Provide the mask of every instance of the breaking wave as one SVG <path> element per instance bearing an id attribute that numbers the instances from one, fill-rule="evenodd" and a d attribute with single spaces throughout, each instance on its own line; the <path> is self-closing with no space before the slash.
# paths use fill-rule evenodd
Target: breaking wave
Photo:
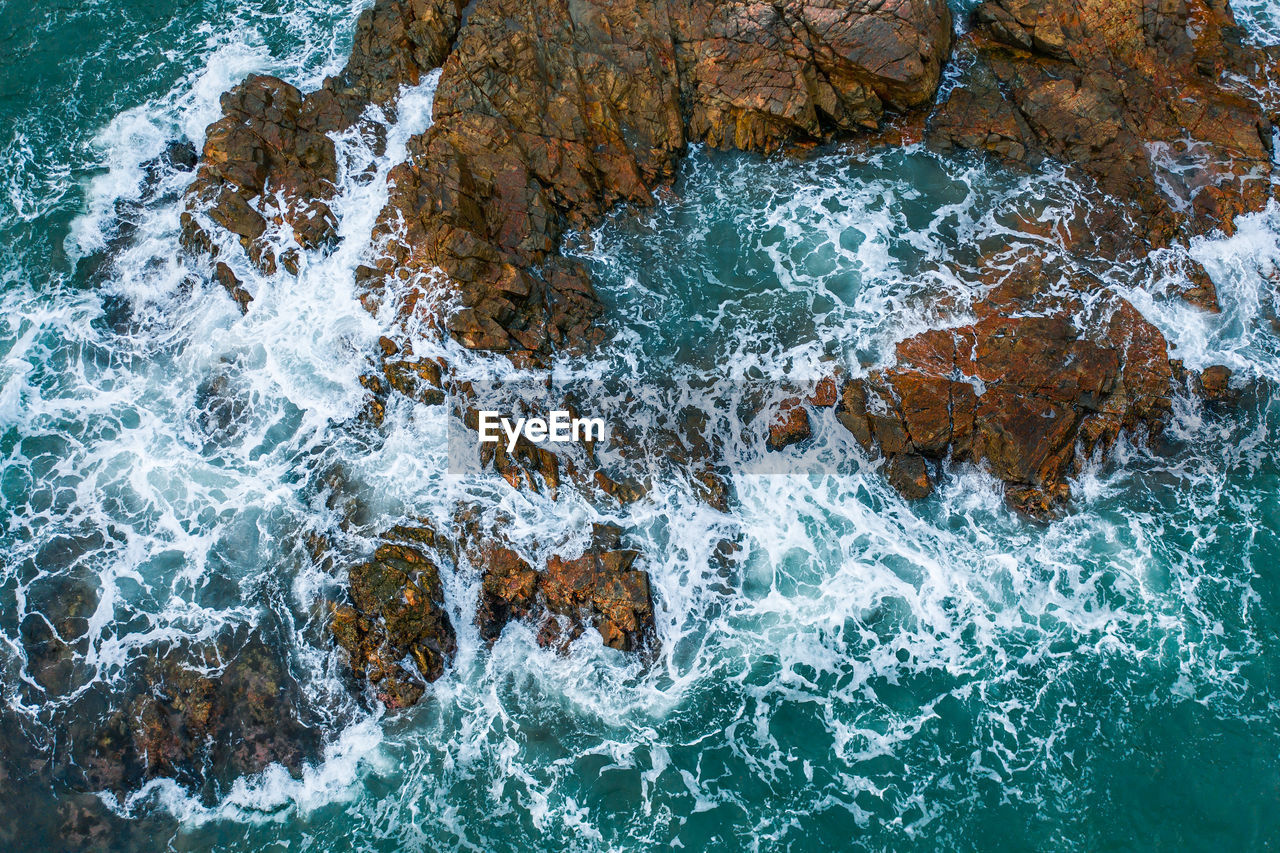
<path id="1" fill-rule="evenodd" d="M 132 96 L 143 105 L 39 120 L 5 140 L 0 228 L 15 248 L 0 271 L 0 662 L 5 700 L 42 738 L 93 691 L 121 691 L 138 656 L 247 629 L 267 632 L 301 690 L 324 747 L 297 775 L 277 765 L 208 796 L 162 779 L 109 804 L 122 816 L 168 815 L 180 846 L 238 849 L 349 838 L 352 849 L 591 849 L 667 845 L 701 849 L 974 847 L 1088 849 L 1099 812 L 1169 842 L 1145 818 L 1153 798 L 1183 825 L 1213 827 L 1240 841 L 1278 829 L 1266 798 L 1276 783 L 1279 525 L 1277 421 L 1280 207 L 1243 219 L 1235 236 L 1200 239 L 1181 249 L 1209 269 L 1225 310 L 1210 316 L 1174 298 L 1179 281 L 1109 268 L 1103 276 L 1160 328 L 1188 367 L 1231 366 L 1244 395 L 1230 416 L 1180 398 L 1167 443 L 1121 446 L 1110 463 L 1084 471 L 1070 515 L 1041 527 L 1013 516 L 987 474 L 957 466 L 927 502 L 907 504 L 828 412 L 815 423 L 815 475 L 734 477 L 735 506 L 721 514 L 673 479 L 630 508 L 599 509 L 568 489 L 556 501 L 483 476 L 449 477 L 444 413 L 395 401 L 376 441 L 348 427 L 364 401 L 359 379 L 389 318 L 369 316 L 356 299 L 353 270 L 375 253 L 368 236 L 408 139 L 428 126 L 435 76 L 400 96 L 382 153 L 353 131 L 339 138 L 338 247 L 305 254 L 299 275 L 264 276 L 232 249 L 229 262 L 255 298 L 246 316 L 177 244 L 181 194 L 192 175 L 164 158 L 174 138 L 200 144 L 221 92 L 249 72 L 272 71 L 307 89 L 338 69 L 358 4 L 327 14 L 290 4 L 274 17 L 246 8 L 218 26 L 174 27 L 172 56 Z M 964 317 L 970 293 L 963 276 L 992 244 L 1023 243 L 1064 264 L 1049 228 L 1080 192 L 1059 170 L 1016 174 L 981 159 L 943 158 L 917 147 L 868 153 L 837 148 L 803 161 L 692 151 L 671 194 L 647 211 L 622 210 L 569 246 L 592 266 L 615 336 L 597 357 L 555 367 L 560 375 L 815 380 L 833 360 L 862 369 L 887 362 L 901 337 Z M 445 577 L 445 601 L 460 635 L 457 661 L 420 707 L 391 716 L 368 712 L 351 697 L 324 632 L 325 605 L 343 579 L 307 556 L 307 532 L 366 539 L 409 515 L 447 522 L 460 500 L 479 505 L 530 560 L 582 548 L 594 520 L 621 524 L 653 579 L 661 655 L 648 667 L 608 649 L 589 631 L 566 657 L 539 647 L 530 628 L 514 624 L 488 649 L 471 623 L 480 582 L 464 570 Z M 27 629 L 69 583 L 89 602 L 69 673 L 55 682 L 37 676 Z M 478 378 L 511 375 L 511 366 L 422 333 L 414 353 L 445 356 Z M 1240 16 L 1260 33 L 1280 33 L 1275 3 L 1247 3 Z M 63 120 L 102 128 L 55 143 Z M 722 540 L 741 546 L 733 560 L 716 556 Z"/>

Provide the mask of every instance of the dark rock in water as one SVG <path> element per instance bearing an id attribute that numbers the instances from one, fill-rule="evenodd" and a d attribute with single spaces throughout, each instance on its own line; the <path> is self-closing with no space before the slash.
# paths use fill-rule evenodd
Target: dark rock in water
<path id="1" fill-rule="evenodd" d="M 581 557 L 567 560 L 557 555 L 550 558 L 542 571 L 536 570 L 493 534 L 483 534 L 476 523 L 464 520 L 464 551 L 482 576 L 482 588 L 476 618 L 481 637 L 492 644 L 511 620 L 529 621 L 538 627 L 539 644 L 564 648 L 588 627 L 595 627 L 606 646 L 627 652 L 652 652 L 655 639 L 653 606 L 648 573 L 633 567 L 639 552 L 621 547 L 621 529 L 611 525 L 593 525 L 592 541 Z"/>
<path id="2" fill-rule="evenodd" d="M 258 633 L 241 631 L 201 646 L 182 644 L 151 651 L 137 666 L 138 676 L 126 695 L 100 698 L 110 709 L 99 719 L 77 719 L 71 723 L 72 761 L 68 773 L 89 789 L 124 793 L 153 778 L 170 777 L 210 801 L 226 791 L 235 778 L 260 771 L 273 762 L 298 771 L 303 761 L 318 755 L 320 740 L 317 730 L 303 721 L 305 701 L 283 658 Z"/>
<path id="3" fill-rule="evenodd" d="M 37 578 L 27 591 L 28 611 L 20 626 L 20 633 L 30 675 L 49 695 L 65 695 L 84 678 L 83 667 L 77 659 L 89 649 L 85 637 L 89 629 L 89 620 L 99 604 L 98 584 L 86 570 L 73 575 L 48 575 Z"/>
<path id="4" fill-rule="evenodd" d="M 932 120 L 928 141 L 939 150 L 978 149 L 1030 165 L 1047 156 L 1069 164 L 1096 182 L 1108 200 L 1086 211 L 1090 227 L 1081 233 L 1094 239 L 1098 249 L 1112 256 L 1145 251 L 1144 244 L 1165 245 L 1178 236 L 1222 227 L 1230 231 L 1237 214 L 1263 209 L 1271 195 L 1271 119 L 1277 108 L 1266 84 L 1248 88 L 1222 83 L 1229 75 L 1259 84 L 1274 70 L 1272 54 L 1247 45 L 1227 3 L 1216 0 L 1127 0 L 1082 4 L 1073 0 L 988 0 L 974 9 L 971 33 L 959 45 L 962 72 L 959 84 Z"/>
<path id="5" fill-rule="evenodd" d="M 372 684 L 380 700 L 393 709 L 413 705 L 421 698 L 426 684 L 441 677 L 456 651 L 455 632 L 445 609 L 438 557 L 448 549 L 448 544 L 429 527 L 399 527 L 389 531 L 371 559 L 352 566 L 349 571 L 351 604 L 335 606 L 330 629 L 339 646 L 345 650 L 355 676 Z"/>
<path id="6" fill-rule="evenodd" d="M 634 550 L 616 548 L 607 551 L 594 546 L 580 557 L 568 560 L 558 556 L 549 559 L 540 586 L 548 611 L 566 619 L 568 624 L 567 633 L 563 622 L 547 620 L 539 636 L 541 642 L 548 644 L 559 639 L 570 640 L 583 631 L 582 613 L 588 613 L 590 622 L 599 632 L 606 646 L 623 651 L 642 651 L 654 641 L 654 615 L 648 573 L 633 567 L 640 553 Z"/>
<path id="7" fill-rule="evenodd" d="M 384 358 L 383 371 L 389 386 L 399 393 L 425 405 L 440 405 L 445 401 L 445 395 L 442 384 L 442 366 L 440 362 L 430 359 L 399 358 L 395 359 Z"/>
<path id="8" fill-rule="evenodd" d="M 1067 479 L 1078 471 L 1081 458 L 1107 451 L 1123 431 L 1160 432 L 1168 415 L 1175 369 L 1162 336 L 1126 301 L 1091 280 L 1077 280 L 1064 287 L 1036 261 L 1015 268 L 975 306 L 976 323 L 958 328 L 926 332 L 897 344 L 897 365 L 845 384 L 837 417 L 863 445 L 885 455 L 888 478 L 907 498 L 927 496 L 932 486 L 925 461 L 947 458 L 980 463 L 1008 485 L 1011 503 L 1024 512 L 1039 516 L 1056 511 L 1069 496 Z M 1072 294 L 1090 292 L 1089 307 Z"/>
<path id="9" fill-rule="evenodd" d="M 216 367 L 213 373 L 198 385 L 193 403 L 196 422 L 201 432 L 214 442 L 226 441 L 237 433 L 241 422 L 248 412 L 249 403 L 241 389 L 236 384 L 236 369 L 234 363 L 226 361 Z"/>
<path id="10" fill-rule="evenodd" d="M 509 622 L 529 619 L 537 604 L 537 591 L 541 575 L 513 550 L 495 542 L 472 543 L 469 549 L 473 562 L 482 571 L 482 588 L 477 610 L 476 621 L 482 639 L 490 643 L 495 641 Z"/>
<path id="11" fill-rule="evenodd" d="M 106 293 L 101 296 L 102 308 L 102 323 L 112 331 L 118 334 L 124 334 L 129 330 L 133 315 L 132 302 L 126 297 L 119 294 Z"/>
<path id="12" fill-rule="evenodd" d="M 198 163 L 198 154 L 193 144 L 188 139 L 169 141 L 162 156 L 163 161 L 176 171 L 188 172 L 194 170 Z"/>
<path id="13" fill-rule="evenodd" d="M 1200 373 L 1198 382 L 1201 396 L 1206 400 L 1213 402 L 1225 402 L 1231 400 L 1233 396 L 1233 392 L 1230 386 L 1232 371 L 1226 367 L 1219 364 L 1205 369 Z"/>
<path id="14" fill-rule="evenodd" d="M 230 295 L 237 304 L 242 315 L 247 313 L 249 303 L 253 301 L 253 297 L 244 288 L 240 280 L 226 263 L 219 261 L 215 263 L 214 274 L 215 278 Z"/>
<path id="15" fill-rule="evenodd" d="M 291 226 L 299 243 L 308 249 L 329 243 L 336 237 L 336 221 L 324 200 L 330 196 L 338 175 L 333 141 L 304 114 L 303 96 L 296 88 L 276 78 L 255 75 L 222 96 L 224 117 L 208 129 L 200 167 L 188 195 L 207 205 L 207 215 L 215 223 L 238 237 L 257 265 L 269 274 L 275 270 L 275 258 L 261 241 L 269 222 L 252 201 L 280 193 L 288 200 L 278 217 Z"/>

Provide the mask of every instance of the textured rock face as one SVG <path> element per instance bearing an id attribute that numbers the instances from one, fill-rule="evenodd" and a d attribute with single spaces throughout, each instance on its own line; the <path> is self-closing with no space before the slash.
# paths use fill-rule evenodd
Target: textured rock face
<path id="1" fill-rule="evenodd" d="M 336 235 L 336 221 L 326 202 L 333 194 L 337 173 L 334 144 L 328 134 L 353 126 L 369 104 L 388 106 L 402 85 L 416 85 L 423 74 L 444 61 L 459 23 L 461 8 L 451 0 L 379 0 L 358 20 L 352 55 L 342 73 L 326 80 L 323 88 L 304 97 L 297 88 L 275 77 L 253 75 L 222 96 L 223 117 L 208 128 L 197 176 L 188 192 L 188 209 L 182 216 L 183 241 L 188 249 L 216 255 L 216 245 L 200 222 L 201 215 L 239 240 L 255 264 L 270 275 L 280 265 L 296 273 L 297 255 L 274 256 L 263 237 L 269 228 L 287 225 L 302 249 L 326 246 Z M 217 276 L 244 310 L 251 297 L 223 264 Z"/>
<path id="2" fill-rule="evenodd" d="M 141 676 L 130 701 L 101 721 L 85 719 L 73 725 L 73 765 L 90 789 L 131 790 L 150 778 L 170 777 L 210 798 L 236 777 L 259 771 L 276 761 L 296 771 L 304 760 L 319 753 L 319 734 L 296 717 L 304 699 L 278 655 L 256 634 L 245 639 L 229 637 L 204 647 L 156 652 L 143 661 Z"/>
<path id="3" fill-rule="evenodd" d="M 606 646 L 624 651 L 637 651 L 651 647 L 654 639 L 654 615 L 648 573 L 633 567 L 640 552 L 620 547 L 620 529 L 606 525 L 594 525 L 592 545 L 578 558 L 567 560 L 559 556 L 550 557 L 543 572 L 535 570 L 515 552 L 491 538 L 469 540 L 467 549 L 474 565 L 482 571 L 482 590 L 476 619 L 482 638 L 492 643 L 511 620 L 527 620 L 539 625 L 538 641 L 543 645 L 566 645 L 591 626 L 598 630 Z"/>
<path id="4" fill-rule="evenodd" d="M 1121 432 L 1144 428 L 1158 433 L 1168 414 L 1177 364 L 1170 361 L 1163 337 L 1128 302 L 1085 278 L 1063 283 L 1031 260 L 1014 269 L 975 306 L 976 323 L 955 328 L 928 331 L 898 344 L 896 365 L 844 384 L 837 417 L 866 448 L 876 447 L 886 458 L 886 474 L 895 487 L 911 498 L 925 497 L 932 490 L 931 465 L 945 457 L 982 464 L 1007 485 L 1010 501 L 1019 509 L 1034 516 L 1050 514 L 1068 495 L 1067 479 L 1077 471 L 1081 458 L 1110 448 Z"/>
<path id="5" fill-rule="evenodd" d="M 426 684 L 441 677 L 457 649 L 454 628 L 445 611 L 439 566 L 432 555 L 448 548 L 447 543 L 428 527 L 397 527 L 387 533 L 371 559 L 353 566 L 349 572 L 351 604 L 335 608 L 330 628 L 339 645 L 346 651 L 355 676 L 373 685 L 380 700 L 394 709 L 417 703 Z"/>
<path id="6" fill-rule="evenodd" d="M 1076 167 L 1127 208 L 1107 204 L 1092 211 L 1097 249 L 1115 255 L 1140 249 L 1144 240 L 1162 246 L 1180 233 L 1194 233 L 1218 226 L 1229 228 L 1237 213 L 1263 208 L 1270 195 L 1272 117 L 1276 105 L 1258 103 L 1249 86 L 1230 82 L 1230 76 L 1255 81 L 1269 73 L 1269 56 L 1245 45 L 1226 0 L 987 0 L 974 11 L 972 32 L 959 48 L 965 67 L 957 89 L 931 122 L 930 143 L 942 150 L 964 148 L 990 151 L 1015 161 L 1033 163 L 1048 156 Z"/>
<path id="7" fill-rule="evenodd" d="M 799 0 L 781 4 L 534 0 L 479 0 L 459 34 L 437 89 L 432 129 L 411 144 L 411 160 L 393 174 L 393 199 L 382 217 L 384 232 L 407 222 L 406 236 L 383 263 L 384 274 L 425 284 L 441 269 L 462 309 L 436 319 L 468 347 L 539 351 L 589 342 L 598 307 L 584 270 L 553 257 L 564 227 L 588 224 L 617 202 L 648 203 L 652 188 L 672 178 L 676 157 L 690 141 L 768 152 L 796 139 L 823 139 L 837 131 L 874 127 L 886 109 L 905 109 L 930 100 L 950 44 L 950 18 L 944 0 L 839 3 Z M 438 304 L 440 300 L 410 300 L 416 306 Z"/>
<path id="8" fill-rule="evenodd" d="M 327 204 L 337 175 L 331 133 L 354 125 L 367 104 L 388 105 L 401 85 L 417 83 L 424 72 L 444 63 L 430 131 L 410 143 L 410 160 L 392 175 L 392 197 L 377 230 L 400 235 L 380 264 L 363 278 L 372 308 L 388 278 L 412 284 L 403 304 L 473 348 L 539 352 L 588 344 L 600 336 L 592 325 L 600 310 L 584 269 L 554 255 L 565 227 L 585 226 L 617 202 L 648 203 L 651 190 L 672 178 L 677 155 L 691 142 L 768 152 L 795 140 L 824 140 L 839 132 L 876 127 L 884 113 L 926 104 L 936 90 L 952 36 L 946 0 L 796 0 L 774 5 L 741 1 L 719 4 L 673 0 L 479 0 L 464 12 L 453 0 L 380 0 L 360 18 L 351 58 L 344 72 L 307 97 L 279 79 L 255 75 L 223 97 L 224 117 L 211 126 L 183 224 L 184 242 L 190 249 L 217 254 L 202 218 L 237 237 L 259 268 L 297 270 L 297 255 L 274 258 L 263 236 L 274 226 L 289 226 L 303 249 L 323 246 L 334 237 L 336 223 Z M 252 296 L 221 276 L 243 309 Z"/>

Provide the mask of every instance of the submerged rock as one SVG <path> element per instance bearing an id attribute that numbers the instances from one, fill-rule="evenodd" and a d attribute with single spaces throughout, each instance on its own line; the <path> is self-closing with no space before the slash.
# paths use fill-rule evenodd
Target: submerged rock
<path id="1" fill-rule="evenodd" d="M 87 788 L 124 794 L 152 778 L 170 777 L 210 801 L 226 791 L 235 778 L 260 771 L 273 762 L 298 771 L 303 761 L 319 754 L 320 732 L 304 722 L 304 697 L 280 655 L 256 632 L 240 632 L 200 646 L 185 645 L 153 650 L 139 663 L 137 676 L 124 696 L 99 699 L 111 709 L 98 721 L 81 718 L 72 724 L 72 767 Z"/>

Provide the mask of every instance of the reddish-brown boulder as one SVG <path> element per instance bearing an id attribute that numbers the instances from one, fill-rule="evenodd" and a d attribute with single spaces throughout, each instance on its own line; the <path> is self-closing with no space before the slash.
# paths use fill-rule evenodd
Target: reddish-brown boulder
<path id="1" fill-rule="evenodd" d="M 538 626 L 538 640 L 543 645 L 565 646 L 590 626 L 598 630 L 606 646 L 624 651 L 651 650 L 654 639 L 654 615 L 648 573 L 633 567 L 640 552 L 620 547 L 620 529 L 607 525 L 594 525 L 592 543 L 579 558 L 550 557 L 543 571 L 537 571 L 511 549 L 491 537 L 471 536 L 467 538 L 466 553 L 482 574 L 482 588 L 476 621 L 483 639 L 494 642 L 511 620 L 529 620 Z"/>
<path id="2" fill-rule="evenodd" d="M 1112 203 L 1088 206 L 1092 228 L 1080 231 L 1092 237 L 1099 250 L 1115 255 L 1128 253 L 1148 242 L 1162 246 L 1181 233 L 1197 233 L 1220 226 L 1229 230 L 1236 214 L 1262 209 L 1270 197 L 1272 102 L 1266 88 L 1222 85 L 1225 76 L 1257 81 L 1269 71 L 1269 54 L 1248 45 L 1227 4 L 1218 0 L 1116 0 L 1082 3 L 1071 0 L 986 0 L 974 10 L 972 31 L 959 47 L 964 57 L 959 85 L 933 118 L 929 139 L 940 150 L 964 148 L 989 151 L 1015 161 L 1033 163 L 1047 156 L 1071 165 L 1093 180 Z"/>
<path id="3" fill-rule="evenodd" d="M 837 416 L 863 446 L 886 456 L 886 476 L 906 496 L 919 499 L 933 489 L 928 464 L 947 458 L 981 464 L 1009 487 L 1010 501 L 1021 510 L 1039 515 L 1061 504 L 1069 495 L 1067 479 L 1078 471 L 1082 455 L 1107 451 L 1122 431 L 1160 430 L 1169 411 L 1174 370 L 1163 337 L 1126 301 L 1095 282 L 1079 279 L 1063 290 L 1049 288 L 1057 281 L 1036 263 L 1025 263 L 975 305 L 976 321 L 962 327 L 924 332 L 898 344 L 896 365 L 844 384 Z M 1049 294 L 1092 291 L 1089 307 L 1075 297 Z"/>
<path id="4" fill-rule="evenodd" d="M 1233 374 L 1230 369 L 1222 365 L 1217 365 L 1204 369 L 1199 376 L 1199 390 L 1204 399 L 1213 402 L 1222 402 L 1231 399 L 1232 393 L 1230 382 Z"/>
<path id="5" fill-rule="evenodd" d="M 768 426 L 767 449 L 775 451 L 779 451 L 789 446 L 803 442 L 811 436 L 811 426 L 808 413 L 798 396 L 784 400 L 774 415 Z"/>

